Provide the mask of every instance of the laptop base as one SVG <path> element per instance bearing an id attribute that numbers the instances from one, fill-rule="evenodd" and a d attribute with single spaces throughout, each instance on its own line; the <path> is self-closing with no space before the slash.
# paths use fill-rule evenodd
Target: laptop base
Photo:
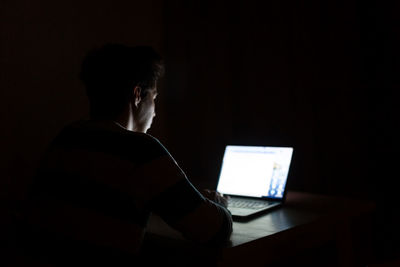
<path id="1" fill-rule="evenodd" d="M 255 218 L 265 214 L 266 213 L 274 209 L 282 206 L 282 203 L 274 203 L 262 209 L 258 210 L 250 210 L 250 212 L 247 208 L 245 212 L 244 208 L 243 210 L 239 209 L 230 209 L 231 214 L 234 221 L 247 221 Z"/>

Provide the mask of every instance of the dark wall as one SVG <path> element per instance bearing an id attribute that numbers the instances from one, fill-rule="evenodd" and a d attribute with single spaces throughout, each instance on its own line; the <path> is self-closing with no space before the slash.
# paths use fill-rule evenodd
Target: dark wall
<path id="1" fill-rule="evenodd" d="M 394 92 L 398 85 L 395 81 L 398 72 L 394 63 L 398 54 L 395 44 L 396 28 L 391 22 L 395 18 L 389 6 L 382 7 L 366 3 L 327 1 L 253 4 L 246 2 L 228 5 L 227 2 L 189 4 L 173 0 L 169 5 L 166 45 L 168 69 L 167 84 L 170 141 L 177 154 L 193 173 L 206 179 L 216 179 L 218 168 L 215 163 L 226 143 L 245 143 L 295 146 L 295 151 L 293 187 L 309 191 L 358 196 L 369 195 L 365 177 L 369 176 L 381 154 L 388 152 L 389 147 L 376 143 L 393 134 L 396 110 Z M 195 140 L 196 147 L 188 146 Z"/>

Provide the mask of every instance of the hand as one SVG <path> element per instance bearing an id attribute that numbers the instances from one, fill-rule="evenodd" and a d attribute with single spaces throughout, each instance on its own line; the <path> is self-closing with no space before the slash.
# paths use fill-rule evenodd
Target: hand
<path id="1" fill-rule="evenodd" d="M 229 196 L 225 196 L 222 194 L 213 190 L 205 189 L 200 192 L 207 198 L 227 208 L 228 204 Z"/>

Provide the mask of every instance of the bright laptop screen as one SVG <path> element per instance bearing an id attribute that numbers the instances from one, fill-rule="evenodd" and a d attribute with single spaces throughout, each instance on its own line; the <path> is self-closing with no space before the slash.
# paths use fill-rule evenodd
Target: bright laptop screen
<path id="1" fill-rule="evenodd" d="M 290 147 L 272 147 L 250 146 L 234 146 L 228 145 L 225 150 L 218 184 L 217 191 L 224 194 L 254 197 L 266 197 L 279 199 L 283 197 L 289 170 L 293 149 Z"/>

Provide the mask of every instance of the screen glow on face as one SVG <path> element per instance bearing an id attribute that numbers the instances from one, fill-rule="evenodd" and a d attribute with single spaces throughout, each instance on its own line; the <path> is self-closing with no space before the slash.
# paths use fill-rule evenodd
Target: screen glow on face
<path id="1" fill-rule="evenodd" d="M 224 155 L 217 191 L 224 194 L 258 197 L 282 198 L 288 174 L 293 149 L 289 147 L 271 147 L 249 146 L 227 146 Z"/>

